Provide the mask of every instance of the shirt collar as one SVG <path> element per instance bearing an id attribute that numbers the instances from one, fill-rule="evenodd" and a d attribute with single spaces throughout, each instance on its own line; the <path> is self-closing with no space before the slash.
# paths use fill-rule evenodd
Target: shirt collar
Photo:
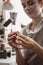
<path id="1" fill-rule="evenodd" d="M 26 31 L 28 34 L 33 33 L 33 34 L 38 32 L 43 26 L 43 17 L 42 19 L 33 32 L 31 29 L 30 31 L 29 26 L 33 23 L 30 23 L 30 24 L 26 26 Z"/>

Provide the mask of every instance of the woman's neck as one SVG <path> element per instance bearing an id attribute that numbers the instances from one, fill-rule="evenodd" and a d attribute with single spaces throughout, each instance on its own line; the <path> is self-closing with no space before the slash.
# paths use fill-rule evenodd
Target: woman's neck
<path id="1" fill-rule="evenodd" d="M 33 19 L 33 25 L 37 26 L 40 22 L 42 18 L 41 14 L 39 15 Z"/>
<path id="2" fill-rule="evenodd" d="M 33 19 L 32 18 L 33 23 L 32 21 L 32 26 L 30 27 L 33 32 L 36 27 L 40 22 L 42 18 L 41 14 L 39 15 Z"/>

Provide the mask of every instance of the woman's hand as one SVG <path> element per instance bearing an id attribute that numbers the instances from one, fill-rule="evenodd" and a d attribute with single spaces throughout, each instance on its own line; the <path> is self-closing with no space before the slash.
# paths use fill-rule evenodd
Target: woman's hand
<path id="1" fill-rule="evenodd" d="M 17 33 L 20 33 L 18 32 L 11 32 L 8 36 L 8 41 L 9 45 L 15 48 L 16 49 L 20 49 L 25 47 L 23 47 L 19 44 L 20 40 L 19 42 L 16 37 L 17 37 Z"/>
<path id="2" fill-rule="evenodd" d="M 20 49 L 24 49 L 27 48 L 25 49 L 32 48 L 32 46 L 35 41 L 29 37 L 19 33 L 20 32 L 12 32 L 8 35 L 8 39 L 9 45 L 10 45 L 16 49 L 16 48 Z"/>
<path id="3" fill-rule="evenodd" d="M 33 39 L 29 37 L 22 34 L 18 33 L 16 37 L 18 41 L 18 44 L 22 45 L 24 48 L 32 48 L 32 46 L 35 42 Z M 20 43 L 21 40 L 22 43 Z"/>

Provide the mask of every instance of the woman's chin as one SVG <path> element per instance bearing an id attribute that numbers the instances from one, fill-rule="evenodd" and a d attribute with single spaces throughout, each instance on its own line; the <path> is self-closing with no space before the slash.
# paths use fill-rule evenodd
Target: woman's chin
<path id="1" fill-rule="evenodd" d="M 29 17 L 33 19 L 37 17 L 39 15 L 28 15 Z"/>
<path id="2" fill-rule="evenodd" d="M 30 18 L 34 18 L 34 15 L 32 14 L 27 14 Z"/>

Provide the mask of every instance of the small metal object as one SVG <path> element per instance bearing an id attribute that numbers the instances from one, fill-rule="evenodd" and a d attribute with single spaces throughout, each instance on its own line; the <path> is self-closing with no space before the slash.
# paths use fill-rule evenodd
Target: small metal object
<path id="1" fill-rule="evenodd" d="M 13 34 L 13 40 L 15 43 L 16 38 L 15 34 L 14 36 Z"/>
<path id="2" fill-rule="evenodd" d="M 10 19 L 12 20 L 12 24 L 15 25 L 17 16 L 17 13 L 15 12 L 10 12 Z"/>
<path id="3" fill-rule="evenodd" d="M 7 51 L 7 56 L 10 57 L 11 57 L 11 51 L 9 51 L 8 53 Z"/>
<path id="4" fill-rule="evenodd" d="M 5 49 L 5 45 L 3 44 L 1 44 L 1 50 L 4 50 Z"/>
<path id="5" fill-rule="evenodd" d="M 3 20 L 3 18 L 1 14 L 0 17 L 0 24 Z"/>
<path id="6" fill-rule="evenodd" d="M 7 52 L 6 50 L 2 50 L 1 52 L 0 50 L 0 59 L 6 59 L 7 57 L 11 57 L 11 51 Z"/>
<path id="7" fill-rule="evenodd" d="M 1 38 L 4 38 L 4 36 L 1 36 Z"/>
<path id="8" fill-rule="evenodd" d="M 12 22 L 10 19 L 9 19 L 2 25 L 6 27 Z"/>
<path id="9" fill-rule="evenodd" d="M 0 29 L 0 35 L 4 34 L 5 30 L 4 29 Z"/>
<path id="10" fill-rule="evenodd" d="M 7 57 L 7 51 L 5 50 L 1 51 L 0 52 L 0 59 L 6 59 Z"/>
<path id="11" fill-rule="evenodd" d="M 8 10 L 12 10 L 13 8 L 13 6 L 10 2 L 10 0 L 9 0 L 5 1 L 5 2 L 3 6 L 4 9 Z"/>

